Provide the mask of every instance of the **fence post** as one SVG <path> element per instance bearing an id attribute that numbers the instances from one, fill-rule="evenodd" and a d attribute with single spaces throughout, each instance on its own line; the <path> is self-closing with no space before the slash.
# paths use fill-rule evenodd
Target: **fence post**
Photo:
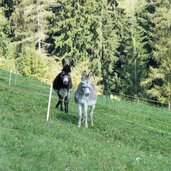
<path id="1" fill-rule="evenodd" d="M 168 109 L 171 110 L 171 102 L 168 102 Z"/>
<path id="2" fill-rule="evenodd" d="M 50 111 L 51 99 L 52 93 L 52 89 L 53 85 L 52 87 L 53 83 L 52 85 L 51 83 L 49 96 L 48 107 L 46 119 L 48 122 L 49 118 Z"/>
<path id="3" fill-rule="evenodd" d="M 15 78 L 14 85 L 16 85 L 16 82 L 18 73 L 18 69 L 16 68 Z"/>
<path id="4" fill-rule="evenodd" d="M 10 86 L 11 82 L 12 70 L 10 70 L 9 83 Z"/>

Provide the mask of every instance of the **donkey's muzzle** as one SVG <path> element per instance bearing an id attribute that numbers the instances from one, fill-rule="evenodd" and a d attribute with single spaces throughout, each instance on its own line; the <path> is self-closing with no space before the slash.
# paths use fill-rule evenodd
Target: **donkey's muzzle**
<path id="1" fill-rule="evenodd" d="M 88 97 L 89 95 L 89 93 L 85 93 L 85 96 Z"/>
<path id="2" fill-rule="evenodd" d="M 63 84 L 66 85 L 68 84 L 69 80 L 68 76 L 64 76 L 63 80 Z"/>
<path id="3" fill-rule="evenodd" d="M 63 84 L 66 85 L 68 84 L 68 81 L 63 81 Z"/>

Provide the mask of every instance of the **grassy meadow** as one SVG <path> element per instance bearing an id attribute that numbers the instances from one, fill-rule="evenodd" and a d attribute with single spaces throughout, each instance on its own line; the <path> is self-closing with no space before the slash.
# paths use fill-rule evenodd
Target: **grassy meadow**
<path id="1" fill-rule="evenodd" d="M 69 116 L 55 108 L 57 98 L 53 92 L 50 114 L 50 118 L 48 122 L 46 120 L 46 115 L 48 103 L 49 86 L 36 80 L 18 76 L 17 75 L 16 86 L 8 84 L 9 73 L 4 71 L 0 70 L 0 171 L 78 171 L 123 171 L 127 170 L 134 171 L 171 171 L 171 112 L 166 109 L 152 106 L 146 104 L 120 100 L 122 101 L 110 100 L 106 103 L 106 99 L 99 96 L 94 113 L 94 126 L 87 129 L 83 127 L 79 129 L 77 126 L 78 117 L 77 107 L 73 100 L 74 89 L 70 98 L 69 111 Z"/>

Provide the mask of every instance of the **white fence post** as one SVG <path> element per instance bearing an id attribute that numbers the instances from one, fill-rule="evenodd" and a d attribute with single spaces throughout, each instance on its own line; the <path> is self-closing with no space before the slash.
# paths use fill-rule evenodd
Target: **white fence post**
<path id="1" fill-rule="evenodd" d="M 11 82 L 12 70 L 10 70 L 9 83 L 10 86 Z"/>
<path id="2" fill-rule="evenodd" d="M 171 110 L 171 102 L 168 102 L 168 109 Z"/>
<path id="3" fill-rule="evenodd" d="M 16 85 L 16 82 L 18 73 L 18 69 L 16 67 L 15 78 L 14 85 Z"/>
<path id="4" fill-rule="evenodd" d="M 53 83 L 52 85 L 51 83 L 49 96 L 48 107 L 46 120 L 48 121 L 49 119 L 50 109 L 51 101 L 52 91 Z"/>

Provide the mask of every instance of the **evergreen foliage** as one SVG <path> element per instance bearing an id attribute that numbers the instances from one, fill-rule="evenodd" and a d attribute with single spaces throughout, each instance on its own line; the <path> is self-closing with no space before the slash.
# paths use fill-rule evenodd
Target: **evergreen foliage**
<path id="1" fill-rule="evenodd" d="M 8 37 L 8 22 L 4 16 L 1 10 L 0 12 L 0 56 L 2 57 L 6 57 L 6 52 L 7 54 L 9 40 Z"/>
<path id="2" fill-rule="evenodd" d="M 170 88 L 171 80 L 171 52 L 169 48 L 171 44 L 171 9 L 170 2 L 166 0 L 167 1 L 157 1 L 159 2 L 155 4 L 155 12 L 153 16 L 152 20 L 155 26 L 154 33 L 155 31 L 155 41 L 153 41 L 154 47 L 155 49 L 152 54 L 153 56 L 153 61 L 154 61 L 156 65 L 150 67 L 149 74 L 147 78 L 142 84 L 146 87 L 147 91 L 147 94 L 154 99 L 164 103 L 169 102 L 170 104 L 171 100 L 170 98 L 171 96 L 171 86 Z"/>
<path id="3" fill-rule="evenodd" d="M 17 68 L 21 74 L 28 76 L 28 75 L 37 78 L 42 76 L 44 80 L 48 80 L 49 75 L 53 75 L 50 70 L 49 59 L 56 61 L 59 66 L 61 59 L 73 57 L 75 66 L 82 66 L 85 62 L 89 61 L 85 68 L 93 71 L 98 78 L 98 84 L 103 86 L 102 93 L 108 96 L 115 93 L 129 95 L 138 98 L 148 98 L 165 103 L 171 102 L 171 53 L 170 49 L 171 41 L 171 5 L 169 0 L 143 0 L 140 2 L 136 0 L 124 0 L 120 1 L 114 0 L 65 0 L 61 1 L 53 0 L 0 0 L 0 63 L 1 67 L 10 68 L 9 63 Z"/>

